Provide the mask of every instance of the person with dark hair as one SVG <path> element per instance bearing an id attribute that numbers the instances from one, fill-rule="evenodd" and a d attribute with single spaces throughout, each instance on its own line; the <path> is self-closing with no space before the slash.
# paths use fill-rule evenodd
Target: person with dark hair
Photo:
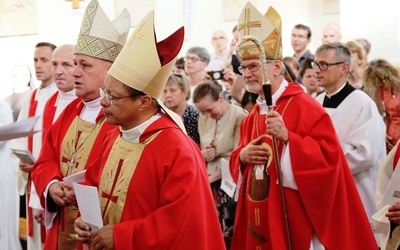
<path id="1" fill-rule="evenodd" d="M 314 55 L 309 51 L 308 47 L 311 41 L 311 38 L 312 34 L 311 30 L 308 26 L 301 24 L 296 24 L 292 30 L 291 39 L 291 44 L 294 51 L 294 53 L 293 57 L 294 57 L 298 60 L 299 68 L 301 68 L 305 59 L 308 58 L 314 58 Z M 299 81 L 300 83 L 302 79 L 297 78 Z"/>
<path id="2" fill-rule="evenodd" d="M 224 248 L 222 234 L 219 228 L 217 216 L 207 178 L 204 161 L 198 147 L 191 138 L 184 133 L 185 129 L 181 117 L 167 108 L 159 99 L 169 76 L 176 57 L 180 50 L 184 39 L 184 28 L 182 27 L 162 41 L 156 41 L 156 34 L 154 28 L 154 12 L 152 11 L 140 21 L 140 39 L 136 39 L 138 34 L 134 32 L 109 71 L 101 91 L 102 95 L 101 104 L 106 114 L 106 122 L 120 126 L 109 132 L 102 146 L 102 153 L 94 164 L 89 167 L 85 175 L 86 184 L 98 188 L 101 211 L 104 226 L 94 230 L 80 217 L 74 221 L 78 240 L 90 245 L 90 249 L 166 249 L 219 250 Z M 146 78 L 142 77 L 142 72 L 146 72 Z"/>
<path id="3" fill-rule="evenodd" d="M 177 59 L 172 70 L 172 73 L 181 75 L 186 77 L 185 66 L 185 58 L 183 57 L 181 57 Z"/>
<path id="4" fill-rule="evenodd" d="M 230 245 L 233 232 L 236 205 L 233 199 L 226 194 L 221 188 L 221 167 L 224 161 L 228 161 L 233 150 L 237 145 L 239 138 L 239 130 L 241 122 L 246 114 L 239 106 L 230 103 L 223 98 L 221 85 L 213 81 L 207 81 L 198 85 L 193 95 L 193 101 L 200 113 L 199 122 L 200 145 L 203 157 L 207 165 L 207 169 L 208 177 L 211 187 L 213 193 L 214 201 L 218 214 L 222 231 L 225 237 L 225 242 L 227 249 L 230 249 Z"/>
<path id="5" fill-rule="evenodd" d="M 377 177 L 379 167 L 386 155 L 385 138 L 385 134 L 386 128 L 382 118 L 373 100 L 366 94 L 362 91 L 354 88 L 348 81 L 349 74 L 352 62 L 352 57 L 350 48 L 342 43 L 329 43 L 320 46 L 317 50 L 315 59 L 313 65 L 318 84 L 326 90 L 323 94 L 319 95 L 316 99 L 323 106 L 330 116 L 341 144 L 342 148 L 357 187 L 367 215 L 373 229 L 372 216 L 377 210 L 375 204 L 375 196 Z M 377 232 L 375 236 L 378 239 Z"/>
<path id="6" fill-rule="evenodd" d="M 302 80 L 302 82 L 305 87 L 308 94 L 315 98 L 316 97 L 325 91 L 323 88 L 318 85 L 317 81 L 315 76 L 314 69 L 312 66 L 313 59 L 309 58 L 308 58 L 304 61 L 303 66 L 299 72 L 299 75 Z"/>
<path id="7" fill-rule="evenodd" d="M 29 117 L 40 116 L 39 120 L 35 125 L 34 130 L 39 132 L 29 137 L 21 138 L 14 141 L 12 147 L 18 149 L 25 149 L 30 151 L 36 160 L 42 147 L 42 141 L 44 137 L 46 128 L 43 126 L 47 123 L 44 116 L 44 107 L 49 98 L 58 90 L 54 82 L 51 64 L 52 53 L 56 47 L 54 44 L 46 42 L 36 43 L 34 55 L 34 65 L 36 78 L 40 81 L 40 87 L 32 91 L 29 97 L 25 99 L 18 117 L 18 121 L 23 120 Z M 19 187 L 23 187 L 25 190 L 19 190 L 21 194 L 25 194 L 25 202 L 20 203 L 26 206 L 20 210 L 26 209 L 27 226 L 28 230 L 27 245 L 28 249 L 40 250 L 46 237 L 45 228 L 35 220 L 32 209 L 28 206 L 31 192 L 31 173 L 33 165 L 26 162 L 19 161 L 18 165 L 20 169 L 19 174 Z"/>
<path id="8" fill-rule="evenodd" d="M 101 99 L 99 89 L 103 86 L 106 74 L 125 43 L 130 28 L 130 15 L 126 9 L 112 21 L 109 20 L 97 0 L 92 0 L 88 5 L 82 23 L 82 28 L 79 33 L 73 58 L 74 68 L 72 75 L 75 91 L 77 98 L 68 105 L 48 130 L 44 139 L 42 148 L 33 168 L 32 179 L 38 195 L 40 203 L 44 209 L 44 224 L 48 230 L 44 248 L 53 250 L 58 249 L 66 250 L 77 248 L 76 236 L 74 232 L 73 223 L 78 213 L 78 209 L 72 184 L 63 179 L 83 170 L 101 154 L 100 145 L 109 130 L 116 127 L 105 122 L 105 115 L 100 104 Z M 91 49 L 92 44 L 100 44 L 96 49 Z M 88 38 L 93 43 L 86 43 Z M 59 63 L 54 62 L 54 66 Z"/>
<path id="9" fill-rule="evenodd" d="M 246 110 L 247 113 L 251 112 L 252 108 L 255 106 L 257 98 L 258 98 L 258 94 L 250 92 L 246 90 L 242 98 L 241 105 L 244 110 Z"/>

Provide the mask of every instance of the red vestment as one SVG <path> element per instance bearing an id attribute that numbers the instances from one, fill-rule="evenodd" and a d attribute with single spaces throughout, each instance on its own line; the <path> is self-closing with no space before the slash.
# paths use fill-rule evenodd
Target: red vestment
<path id="1" fill-rule="evenodd" d="M 314 234 L 326 249 L 377 249 L 377 245 L 351 174 L 330 118 L 321 105 L 303 91 L 299 85 L 290 83 L 277 101 L 275 110 L 282 115 L 287 130 L 288 128 L 290 156 L 294 179 L 298 189 L 284 187 L 291 240 L 292 249 L 309 249 Z M 268 197 L 263 201 L 255 202 L 250 199 L 249 192 L 254 165 L 241 166 L 239 157 L 240 151 L 252 140 L 266 132 L 265 115 L 259 115 L 259 108 L 257 104 L 251 112 L 242 122 L 238 148 L 231 154 L 230 167 L 232 175 L 237 182 L 240 170 L 243 177 L 237 207 L 234 233 L 232 243 L 232 249 L 286 249 L 285 234 L 282 205 L 275 167 L 269 167 L 268 171 L 270 178 Z M 281 158 L 282 149 L 279 150 Z"/>
<path id="2" fill-rule="evenodd" d="M 68 145 L 63 145 L 64 138 L 67 136 L 67 132 L 76 118 L 78 117 L 84 107 L 84 103 L 80 99 L 76 99 L 69 104 L 60 115 L 53 125 L 49 128 L 42 145 L 42 149 L 38 158 L 34 165 L 32 173 L 32 179 L 35 185 L 42 207 L 45 207 L 45 196 L 44 192 L 50 181 L 57 180 L 61 181 L 65 175 L 60 169 L 61 162 L 63 162 L 67 159 L 61 159 L 64 151 Z M 104 114 L 101 110 L 97 119 L 97 123 L 100 125 L 99 130 L 94 142 L 93 145 L 85 145 L 83 146 L 89 148 L 90 152 L 87 159 L 87 165 L 95 160 L 101 153 L 100 146 L 107 132 L 116 127 L 103 121 Z M 45 244 L 45 249 L 57 250 L 57 244 L 59 239 L 60 215 L 62 215 L 65 207 L 60 207 L 51 227 L 48 231 L 48 235 Z M 85 166 L 80 166 L 80 168 L 85 168 Z M 71 225 L 73 225 L 73 220 Z"/>
<path id="3" fill-rule="evenodd" d="M 50 126 L 52 125 L 57 107 L 55 105 L 56 102 L 59 94 L 58 90 L 57 92 L 50 97 L 46 103 L 44 108 L 43 117 L 43 131 L 44 129 L 43 136 L 43 140 L 45 135 L 45 134 Z"/>
<path id="4" fill-rule="evenodd" d="M 102 147 L 102 154 L 98 161 L 89 167 L 86 173 L 86 184 L 98 187 L 104 224 L 114 224 L 114 241 L 116 249 L 203 249 L 225 249 L 223 238 L 216 212 L 206 172 L 206 166 L 199 148 L 168 116 L 163 116 L 150 125 L 140 137 L 140 143 L 134 143 L 123 140 L 120 136 L 120 132 L 117 128 L 109 133 Z M 138 155 L 134 148 L 140 148 Z"/>

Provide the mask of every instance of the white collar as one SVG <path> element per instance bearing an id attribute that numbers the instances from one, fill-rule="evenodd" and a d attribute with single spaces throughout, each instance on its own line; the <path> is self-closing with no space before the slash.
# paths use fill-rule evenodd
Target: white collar
<path id="1" fill-rule="evenodd" d="M 284 78 L 278 89 L 272 96 L 272 102 L 273 106 L 275 106 L 277 101 L 286 89 L 289 84 Z M 260 108 L 259 113 L 261 114 L 265 114 L 268 112 L 268 108 L 264 99 L 261 98 L 261 96 L 259 96 L 256 101 Z"/>
<path id="2" fill-rule="evenodd" d="M 157 113 L 157 114 L 151 117 L 151 118 L 137 126 L 128 130 L 123 130 L 120 126 L 120 130 L 122 134 L 122 138 L 130 142 L 136 143 L 140 143 L 139 142 L 140 137 L 147 128 L 154 122 L 161 117 L 162 117 L 162 114 L 161 113 Z"/>

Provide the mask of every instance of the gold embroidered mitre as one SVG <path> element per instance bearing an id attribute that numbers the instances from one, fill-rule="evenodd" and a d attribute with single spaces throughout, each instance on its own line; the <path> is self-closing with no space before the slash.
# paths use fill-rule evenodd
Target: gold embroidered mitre
<path id="1" fill-rule="evenodd" d="M 129 12 L 125 9 L 111 22 L 102 9 L 97 0 L 92 0 L 87 7 L 83 19 L 76 47 L 76 54 L 81 54 L 113 62 L 121 51 L 126 41 L 129 31 L 131 20 Z"/>
<path id="2" fill-rule="evenodd" d="M 164 111 L 185 131 L 182 120 L 177 114 L 166 108 L 159 99 L 174 65 L 183 43 L 184 35 L 184 27 L 180 28 L 164 40 L 157 42 L 154 27 L 154 11 L 150 11 L 140 22 L 109 70 L 108 74 L 124 84 L 134 89 L 141 91 L 157 100 Z"/>
<path id="3" fill-rule="evenodd" d="M 248 2 L 240 15 L 238 23 L 238 31 L 239 41 L 244 36 L 254 36 L 261 42 L 264 48 L 266 56 L 266 59 L 282 59 L 282 47 L 281 30 L 282 22 L 280 16 L 273 7 L 269 7 L 265 15 L 263 15 L 249 2 Z M 239 49 L 238 55 L 241 60 L 256 59 L 260 59 L 260 53 L 255 44 L 250 41 L 248 41 L 241 44 Z"/>

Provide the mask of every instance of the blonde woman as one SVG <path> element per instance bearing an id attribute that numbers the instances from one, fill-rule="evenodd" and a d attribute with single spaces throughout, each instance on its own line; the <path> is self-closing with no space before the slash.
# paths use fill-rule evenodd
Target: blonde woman
<path id="1" fill-rule="evenodd" d="M 400 138 L 400 71 L 395 66 L 385 59 L 375 59 L 370 62 L 366 68 L 363 75 L 363 82 L 366 87 L 372 87 L 377 89 L 377 93 L 380 98 L 381 102 L 383 102 L 386 115 L 385 115 L 384 119 L 386 126 L 386 142 L 387 152 L 390 151 Z"/>

